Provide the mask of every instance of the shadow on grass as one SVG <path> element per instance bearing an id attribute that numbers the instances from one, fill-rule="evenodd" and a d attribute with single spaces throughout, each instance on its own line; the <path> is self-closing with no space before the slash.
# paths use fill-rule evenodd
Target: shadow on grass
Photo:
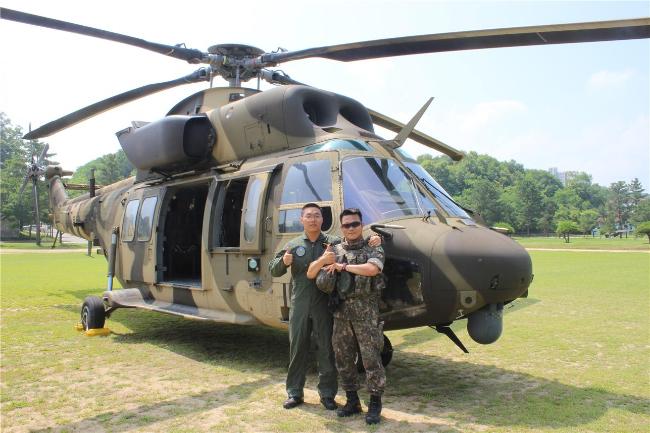
<path id="1" fill-rule="evenodd" d="M 433 416 L 449 418 L 460 425 L 523 426 L 534 429 L 572 427 L 590 423 L 600 418 L 611 408 L 650 416 L 650 399 L 615 393 L 599 388 L 574 386 L 508 369 L 462 361 L 454 361 L 436 356 L 403 351 L 407 347 L 434 339 L 445 338 L 438 343 L 454 345 L 443 336 L 427 328 L 421 328 L 404 335 L 402 344 L 396 345 L 392 363 L 387 369 L 387 388 L 384 407 L 388 409 L 396 408 L 414 416 Z M 109 321 L 118 321 L 133 332 L 112 337 L 116 344 L 150 343 L 200 362 L 216 365 L 224 365 L 243 371 L 266 371 L 271 377 L 261 381 L 233 386 L 234 393 L 244 401 L 254 388 L 284 381 L 288 350 L 287 332 L 263 327 L 250 327 L 189 321 L 175 317 L 135 310 L 118 310 Z M 131 425 L 147 425 L 161 420 L 160 407 L 175 406 L 174 410 L 168 412 L 171 417 L 210 409 L 204 405 L 192 406 L 185 403 L 187 399 L 214 399 L 222 391 L 181 398 L 118 413 L 110 412 L 66 426 L 56 427 L 75 431 L 85 422 L 103 422 L 102 426 L 117 431 L 124 431 L 110 424 L 114 418 L 131 417 Z M 454 433 L 454 428 L 420 421 L 410 426 L 412 431 L 435 427 Z M 325 427 L 333 431 L 340 431 L 349 421 L 341 420 L 337 422 L 325 422 Z M 406 423 L 385 418 L 381 426 L 400 425 Z M 302 410 L 317 412 L 322 410 L 319 406 L 305 405 Z M 529 299 L 512 308 L 522 308 L 538 301 Z M 453 325 L 456 330 L 465 325 L 463 321 Z"/>

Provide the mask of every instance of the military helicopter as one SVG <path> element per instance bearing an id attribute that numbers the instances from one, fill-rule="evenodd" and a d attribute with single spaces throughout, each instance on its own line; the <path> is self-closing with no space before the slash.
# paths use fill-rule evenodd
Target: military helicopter
<path id="1" fill-rule="evenodd" d="M 107 318 L 120 308 L 139 308 L 198 320 L 287 328 L 291 295 L 290 276 L 272 277 L 265 266 L 287 241 L 302 231 L 299 219 L 302 206 L 310 201 L 322 206 L 324 217 L 323 231 L 339 233 L 338 213 L 347 206 L 363 211 L 366 234 L 381 233 L 387 258 L 384 271 L 386 282 L 380 308 L 385 330 L 429 326 L 449 337 L 462 351 L 468 351 L 449 326 L 455 321 L 466 319 L 469 336 L 478 343 L 491 344 L 501 337 L 503 306 L 527 295 L 533 277 L 531 259 L 522 247 L 495 228 L 488 227 L 479 215 L 457 204 L 442 187 L 400 147 L 409 138 L 460 161 L 463 153 L 414 128 L 431 100 L 406 124 L 377 112 L 348 97 L 305 85 L 272 68 L 281 63 L 317 57 L 341 61 L 474 49 L 650 38 L 650 18 L 513 28 L 413 36 L 318 47 L 294 51 L 267 52 L 255 47 L 236 44 L 213 45 L 207 52 L 178 45 L 165 45 L 90 27 L 2 8 L 0 18 L 108 40 L 142 48 L 190 63 L 207 65 L 181 78 L 136 88 L 80 109 L 27 133 L 26 140 L 46 137 L 117 106 L 180 85 L 211 80 L 218 75 L 229 82 L 229 87 L 207 88 L 176 103 L 164 118 L 149 122 L 135 122 L 116 135 L 137 173 L 134 177 L 97 189 L 91 185 L 87 194 L 69 200 L 64 177 L 72 174 L 58 166 L 41 167 L 48 181 L 53 222 L 58 229 L 85 238 L 101 248 L 109 267 L 107 289 L 102 296 L 88 296 L 81 307 L 81 324 L 86 331 L 103 329 Z M 278 85 L 268 91 L 241 86 L 252 78 Z M 398 134 L 386 140 L 375 133 L 374 124 Z M 389 363 L 393 349 L 385 337 L 383 361 Z M 114 276 L 124 288 L 113 291 Z"/>

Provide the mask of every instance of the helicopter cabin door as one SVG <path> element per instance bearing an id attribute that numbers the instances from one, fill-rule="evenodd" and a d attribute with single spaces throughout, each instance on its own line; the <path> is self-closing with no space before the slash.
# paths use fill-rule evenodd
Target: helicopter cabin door
<path id="1" fill-rule="evenodd" d="M 125 209 L 120 232 L 120 246 L 118 254 L 121 266 L 123 278 L 129 283 L 137 285 L 139 283 L 155 283 L 156 269 L 156 256 L 155 251 L 156 237 L 155 222 L 159 205 L 159 199 L 160 187 L 135 190 L 130 193 L 125 205 Z"/>
<path id="2" fill-rule="evenodd" d="M 268 167 L 257 168 L 246 172 L 221 175 L 214 184 L 209 195 L 211 214 L 209 219 L 210 229 L 206 233 L 212 271 L 211 276 L 213 280 L 210 285 L 221 290 L 217 291 L 230 310 L 241 308 L 248 313 L 257 311 L 256 307 L 265 303 L 255 301 L 257 292 L 263 292 L 264 283 L 271 283 L 268 271 L 262 262 L 262 255 L 265 250 L 265 240 L 268 235 L 268 222 L 266 216 L 269 184 L 274 170 L 278 165 Z"/>
<path id="3" fill-rule="evenodd" d="M 157 261 L 161 264 L 157 267 L 158 282 L 180 289 L 202 289 L 202 232 L 204 215 L 211 179 L 202 179 L 198 181 L 182 182 L 167 187 L 160 215 L 159 229 L 162 233 L 158 242 L 159 248 Z"/>

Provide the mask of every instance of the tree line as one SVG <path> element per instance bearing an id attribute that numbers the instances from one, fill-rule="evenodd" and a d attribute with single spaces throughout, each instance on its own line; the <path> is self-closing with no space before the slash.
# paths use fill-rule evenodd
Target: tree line
<path id="1" fill-rule="evenodd" d="M 587 233 L 598 226 L 601 232 L 608 233 L 633 227 L 650 220 L 650 199 L 638 179 L 614 182 L 608 188 L 595 184 L 588 173 L 575 173 L 565 184 L 547 171 L 528 169 L 515 161 L 500 161 L 490 156 L 469 152 L 463 160 L 454 163 L 448 156 L 420 155 L 418 161 L 448 192 L 459 204 L 480 214 L 489 225 L 509 227 L 515 232 L 525 234 L 542 233 L 547 235 L 556 232 L 559 226 L 569 227 L 569 231 Z M 35 140 L 22 140 L 23 130 L 12 124 L 5 114 L 0 112 L 0 217 L 4 226 L 20 227 L 33 221 L 31 191 L 31 185 L 27 186 L 21 198 L 18 193 L 33 155 L 39 155 L 45 144 Z M 93 168 L 97 185 L 108 185 L 134 174 L 134 169 L 122 151 L 104 155 L 77 168 L 69 183 L 87 184 Z M 42 182 L 38 190 L 42 222 L 48 220 L 47 188 Z M 71 196 L 84 192 L 69 191 Z"/>
<path id="2" fill-rule="evenodd" d="M 490 156 L 469 152 L 461 162 L 454 162 L 447 156 L 434 157 L 427 154 L 418 157 L 418 161 L 449 193 L 459 204 L 481 214 L 488 224 L 510 227 L 517 233 L 527 234 L 540 233 L 548 235 L 556 232 L 559 226 L 570 227 L 570 231 L 588 234 L 596 227 L 603 233 L 613 233 L 617 230 L 629 230 L 641 223 L 650 220 L 650 200 L 639 180 L 635 178 L 628 182 L 619 180 L 606 187 L 593 183 L 590 174 L 578 172 L 567 178 L 566 185 L 548 171 L 525 168 L 515 161 L 499 161 Z"/>

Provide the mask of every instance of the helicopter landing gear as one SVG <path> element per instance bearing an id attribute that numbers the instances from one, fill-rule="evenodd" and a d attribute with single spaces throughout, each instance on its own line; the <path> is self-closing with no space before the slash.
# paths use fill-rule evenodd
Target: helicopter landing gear
<path id="1" fill-rule="evenodd" d="M 385 367 L 391 362 L 393 354 L 393 348 L 391 343 L 387 336 L 383 333 L 383 347 L 381 353 L 380 353 L 382 364 Z M 355 359 L 355 363 L 359 372 L 363 372 L 365 371 L 360 353 L 358 350 Z"/>
<path id="2" fill-rule="evenodd" d="M 104 303 L 101 298 L 94 296 L 89 296 L 84 299 L 81 311 L 81 324 L 84 332 L 94 329 L 103 329 L 104 327 L 106 315 Z"/>

